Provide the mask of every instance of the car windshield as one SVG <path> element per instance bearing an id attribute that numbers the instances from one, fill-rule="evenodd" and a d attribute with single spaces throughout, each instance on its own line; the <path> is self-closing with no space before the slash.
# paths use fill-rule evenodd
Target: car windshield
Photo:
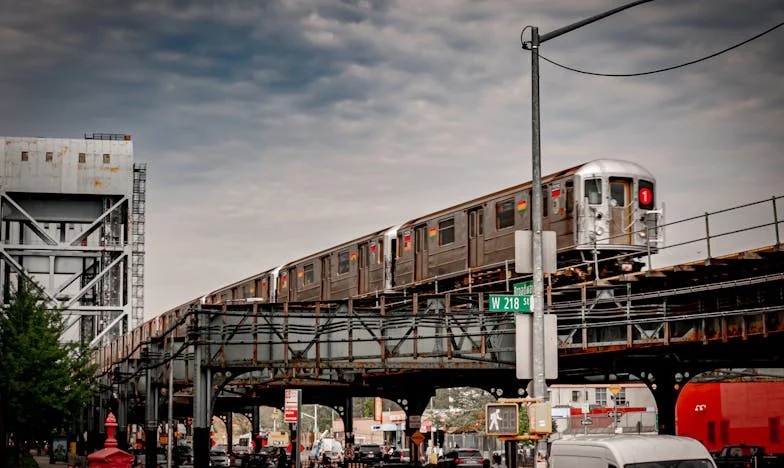
<path id="1" fill-rule="evenodd" d="M 459 459 L 460 458 L 480 458 L 481 456 L 479 451 L 477 450 L 459 450 L 457 451 Z"/>

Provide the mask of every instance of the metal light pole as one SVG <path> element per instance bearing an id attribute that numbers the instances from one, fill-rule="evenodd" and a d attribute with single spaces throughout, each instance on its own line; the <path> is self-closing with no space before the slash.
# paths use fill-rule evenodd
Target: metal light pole
<path id="1" fill-rule="evenodd" d="M 167 460 L 168 466 L 172 466 L 173 434 L 174 436 L 173 426 L 174 422 L 173 413 L 173 386 L 174 362 L 173 358 L 174 348 L 174 328 L 171 332 L 169 352 L 169 359 L 170 357 L 169 365 L 168 388 L 168 410 L 167 455 Z"/>
<path id="2" fill-rule="evenodd" d="M 539 47 L 542 43 L 637 5 L 653 1 L 651 0 L 638 0 L 561 28 L 546 34 L 540 35 L 537 27 L 531 27 L 531 41 L 523 47 L 531 51 L 532 121 L 532 207 L 533 287 L 533 325 L 532 330 L 534 390 L 533 397 L 546 400 L 544 332 L 544 291 L 542 237 L 542 214 L 541 147 L 539 69 Z M 540 442 L 539 450 L 543 450 L 543 443 Z"/>

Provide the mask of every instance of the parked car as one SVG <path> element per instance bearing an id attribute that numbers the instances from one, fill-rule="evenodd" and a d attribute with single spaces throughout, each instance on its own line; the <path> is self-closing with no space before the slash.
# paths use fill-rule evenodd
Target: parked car
<path id="1" fill-rule="evenodd" d="M 396 449 L 391 453 L 390 458 L 390 463 L 411 463 L 410 453 L 410 449 L 406 448 L 404 449 Z"/>
<path id="2" fill-rule="evenodd" d="M 477 449 L 456 449 L 448 452 L 443 456 L 443 460 L 452 462 L 450 464 L 451 468 L 466 466 L 481 466 L 484 459 L 481 452 Z"/>
<path id="3" fill-rule="evenodd" d="M 275 465 L 268 453 L 262 452 L 257 453 L 252 453 L 243 458 L 241 466 L 243 468 L 273 468 Z"/>
<path id="4" fill-rule="evenodd" d="M 381 445 L 377 444 L 360 444 L 355 450 L 355 459 L 361 463 L 366 463 L 371 465 L 380 463 L 383 459 L 383 449 Z"/>
<path id="5" fill-rule="evenodd" d="M 227 468 L 231 466 L 230 458 L 225 450 L 222 449 L 217 446 L 211 449 L 209 457 L 209 467 L 216 467 Z"/>
<path id="6" fill-rule="evenodd" d="M 187 445 L 178 445 L 173 448 L 172 459 L 174 466 L 178 467 L 184 465 L 192 465 L 194 461 L 193 458 L 193 450 L 191 446 Z"/>

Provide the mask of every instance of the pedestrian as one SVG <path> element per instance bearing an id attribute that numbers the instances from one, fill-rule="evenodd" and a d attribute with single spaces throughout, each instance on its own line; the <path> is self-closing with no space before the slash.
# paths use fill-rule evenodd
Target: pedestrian
<path id="1" fill-rule="evenodd" d="M 492 459 L 493 462 L 490 468 L 505 468 L 503 464 L 501 462 L 501 456 L 498 454 L 493 454 Z"/>
<path id="2" fill-rule="evenodd" d="M 281 447 L 280 448 L 277 461 L 276 468 L 288 468 L 287 457 L 286 451 L 285 448 Z"/>

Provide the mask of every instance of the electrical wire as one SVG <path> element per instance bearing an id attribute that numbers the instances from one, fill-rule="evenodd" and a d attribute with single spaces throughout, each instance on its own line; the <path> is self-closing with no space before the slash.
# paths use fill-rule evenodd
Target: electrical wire
<path id="1" fill-rule="evenodd" d="M 742 46 L 763 36 L 775 30 L 784 25 L 783 21 L 748 39 L 707 56 L 677 65 L 643 72 L 633 73 L 603 73 L 586 71 L 567 66 L 550 59 L 540 54 L 539 57 L 547 62 L 564 69 L 574 72 L 587 75 L 605 77 L 632 77 L 648 75 L 669 71 L 684 67 L 708 60 Z"/>

